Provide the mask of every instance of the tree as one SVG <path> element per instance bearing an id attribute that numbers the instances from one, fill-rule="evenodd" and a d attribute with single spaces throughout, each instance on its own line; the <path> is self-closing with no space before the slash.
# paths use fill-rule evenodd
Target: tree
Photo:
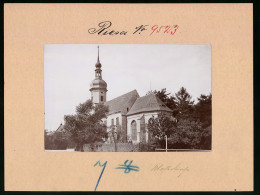
<path id="1" fill-rule="evenodd" d="M 178 121 L 177 126 L 177 131 L 176 135 L 169 140 L 169 141 L 172 146 L 173 144 L 175 148 L 193 148 L 200 147 L 198 146 L 201 141 L 203 130 L 202 125 L 200 121 L 192 121 L 188 119 L 182 119 Z M 174 141 L 174 142 L 172 141 L 173 139 Z"/>
<path id="2" fill-rule="evenodd" d="M 125 131 L 122 131 L 122 129 L 121 125 L 112 125 L 107 129 L 109 129 L 108 133 L 108 137 L 109 137 L 111 142 L 115 144 L 115 152 L 117 152 L 117 143 L 124 143 L 126 142 L 126 138 L 127 136 Z"/>
<path id="3" fill-rule="evenodd" d="M 186 119 L 191 117 L 192 116 L 194 101 L 190 100 L 192 99 L 192 97 L 187 91 L 184 87 L 181 87 L 179 91 L 176 94 L 175 92 L 176 101 L 176 105 L 178 113 L 176 117 L 179 119 L 184 118 Z"/>
<path id="4" fill-rule="evenodd" d="M 149 91 L 148 90 L 147 95 L 151 94 L 155 94 L 166 106 L 174 111 L 173 115 L 174 113 L 175 115 L 176 109 L 176 98 L 174 96 L 170 95 L 172 93 L 167 93 L 166 88 L 164 88 L 159 91 L 155 90 L 153 91 Z"/>
<path id="5" fill-rule="evenodd" d="M 195 113 L 194 115 L 201 121 L 203 129 L 203 131 L 201 135 L 201 140 L 200 144 L 202 149 L 211 149 L 211 145 L 212 129 L 212 96 L 211 94 L 207 95 L 201 94 L 199 98 L 198 97 L 198 102 L 195 106 Z"/>
<path id="6" fill-rule="evenodd" d="M 61 130 L 57 130 L 52 132 L 48 132 L 46 129 L 44 133 L 45 135 L 45 149 L 54 150 L 62 150 L 67 149 L 68 145 L 69 145 L 69 141 L 65 131 Z"/>
<path id="7" fill-rule="evenodd" d="M 211 149 L 212 133 L 212 127 L 211 125 L 203 129 L 201 140 L 200 145 L 201 145 L 201 149 L 206 149 L 210 150 Z"/>
<path id="8" fill-rule="evenodd" d="M 52 133 L 48 132 L 45 128 L 44 133 L 44 141 L 45 149 L 48 150 L 53 149 L 56 147 L 54 145 Z"/>
<path id="9" fill-rule="evenodd" d="M 199 120 L 203 123 L 203 127 L 205 128 L 211 125 L 212 123 L 212 96 L 211 94 L 207 95 L 204 95 L 202 93 L 198 99 L 198 103 L 195 106 L 195 114 Z"/>
<path id="10" fill-rule="evenodd" d="M 77 144 L 77 150 L 83 151 L 83 145 L 85 144 L 99 142 L 103 142 L 104 138 L 107 138 L 107 130 L 106 126 L 102 121 L 102 119 L 106 117 L 106 115 L 108 112 L 108 107 L 102 104 L 100 104 L 94 105 L 92 101 L 91 100 L 87 100 L 87 101 L 83 103 L 78 105 L 76 108 L 76 114 L 74 115 L 65 115 L 64 118 L 65 123 L 64 126 L 64 130 L 66 131 L 66 135 L 71 139 Z"/>
<path id="11" fill-rule="evenodd" d="M 176 122 L 172 120 L 167 116 L 163 113 L 159 113 L 158 116 L 159 117 L 154 117 L 154 116 L 149 120 L 147 128 L 148 128 L 149 134 L 151 134 L 154 139 L 154 141 L 160 145 L 162 147 L 164 146 L 165 136 L 166 134 L 169 138 L 169 136 L 174 134 L 176 129 Z"/>
<path id="12" fill-rule="evenodd" d="M 57 130 L 51 135 L 53 136 L 53 140 L 55 148 L 56 149 L 60 150 L 64 150 L 67 149 L 69 141 L 66 131 L 62 130 Z"/>

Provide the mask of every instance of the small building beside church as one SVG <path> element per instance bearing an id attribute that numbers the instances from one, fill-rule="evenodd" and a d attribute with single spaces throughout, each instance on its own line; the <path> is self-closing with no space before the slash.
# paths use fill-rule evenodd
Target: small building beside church
<path id="1" fill-rule="evenodd" d="M 104 121 L 108 128 L 108 132 L 111 125 L 121 126 L 121 131 L 125 132 L 126 136 L 126 141 L 134 143 L 141 143 L 139 142 L 148 143 L 149 141 L 149 135 L 147 127 L 148 122 L 153 116 L 157 117 L 159 113 L 164 113 L 169 116 L 172 116 L 173 111 L 164 104 L 155 94 L 151 94 L 141 97 L 138 94 L 137 90 L 133 90 L 127 93 L 108 101 L 106 97 L 107 89 L 107 84 L 102 78 L 102 66 L 100 62 L 99 55 L 99 47 L 98 49 L 98 55 L 97 62 L 95 65 L 95 79 L 91 82 L 90 86 L 91 98 L 94 104 L 103 103 L 108 106 L 109 110 L 107 117 Z"/>

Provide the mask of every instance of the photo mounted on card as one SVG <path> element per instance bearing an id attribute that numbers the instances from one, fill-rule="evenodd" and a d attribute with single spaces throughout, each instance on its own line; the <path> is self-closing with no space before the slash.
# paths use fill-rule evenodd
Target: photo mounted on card
<path id="1" fill-rule="evenodd" d="M 57 152 L 70 151 L 101 152 L 147 152 L 190 151 L 211 150 L 212 109 L 211 80 L 211 45 L 143 44 L 109 44 L 105 45 L 61 44 L 47 44 L 44 51 L 45 115 L 45 151 Z"/>
<path id="2" fill-rule="evenodd" d="M 5 15 L 5 171 L 5 190 L 10 191 L 253 191 L 253 31 L 252 4 L 85 4 L 8 4 L 4 5 Z"/>

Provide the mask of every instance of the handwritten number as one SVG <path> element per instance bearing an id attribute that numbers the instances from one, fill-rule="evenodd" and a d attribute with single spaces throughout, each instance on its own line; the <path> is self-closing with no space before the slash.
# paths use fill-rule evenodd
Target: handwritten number
<path id="1" fill-rule="evenodd" d="M 171 35 L 174 35 L 177 30 L 179 27 L 180 26 L 176 25 L 174 27 L 174 32 L 171 31 Z"/>
<path id="2" fill-rule="evenodd" d="M 99 160 L 94 166 L 94 168 L 97 164 L 98 165 L 101 167 L 103 167 L 103 168 L 100 175 L 96 185 L 95 190 L 95 192 L 97 188 L 101 178 L 106 167 L 107 164 L 107 160 L 102 166 Z"/>
<path id="3" fill-rule="evenodd" d="M 137 166 L 132 165 L 133 160 L 129 161 L 130 160 L 126 160 L 122 166 L 122 164 L 117 167 L 116 169 L 123 169 L 124 171 L 124 173 L 129 173 L 130 171 L 134 171 L 138 172 L 139 171 L 139 167 Z"/>

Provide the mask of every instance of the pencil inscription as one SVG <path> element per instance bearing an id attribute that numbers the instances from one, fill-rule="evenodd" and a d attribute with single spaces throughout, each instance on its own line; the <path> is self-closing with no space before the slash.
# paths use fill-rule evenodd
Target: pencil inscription
<path id="1" fill-rule="evenodd" d="M 180 177 L 184 172 L 188 172 L 190 171 L 188 166 L 181 165 L 183 164 L 181 163 L 180 163 L 175 166 L 161 164 L 157 164 L 150 170 L 152 171 L 157 172 L 161 171 L 159 172 L 170 171 L 175 171 L 177 173 L 177 177 Z"/>

